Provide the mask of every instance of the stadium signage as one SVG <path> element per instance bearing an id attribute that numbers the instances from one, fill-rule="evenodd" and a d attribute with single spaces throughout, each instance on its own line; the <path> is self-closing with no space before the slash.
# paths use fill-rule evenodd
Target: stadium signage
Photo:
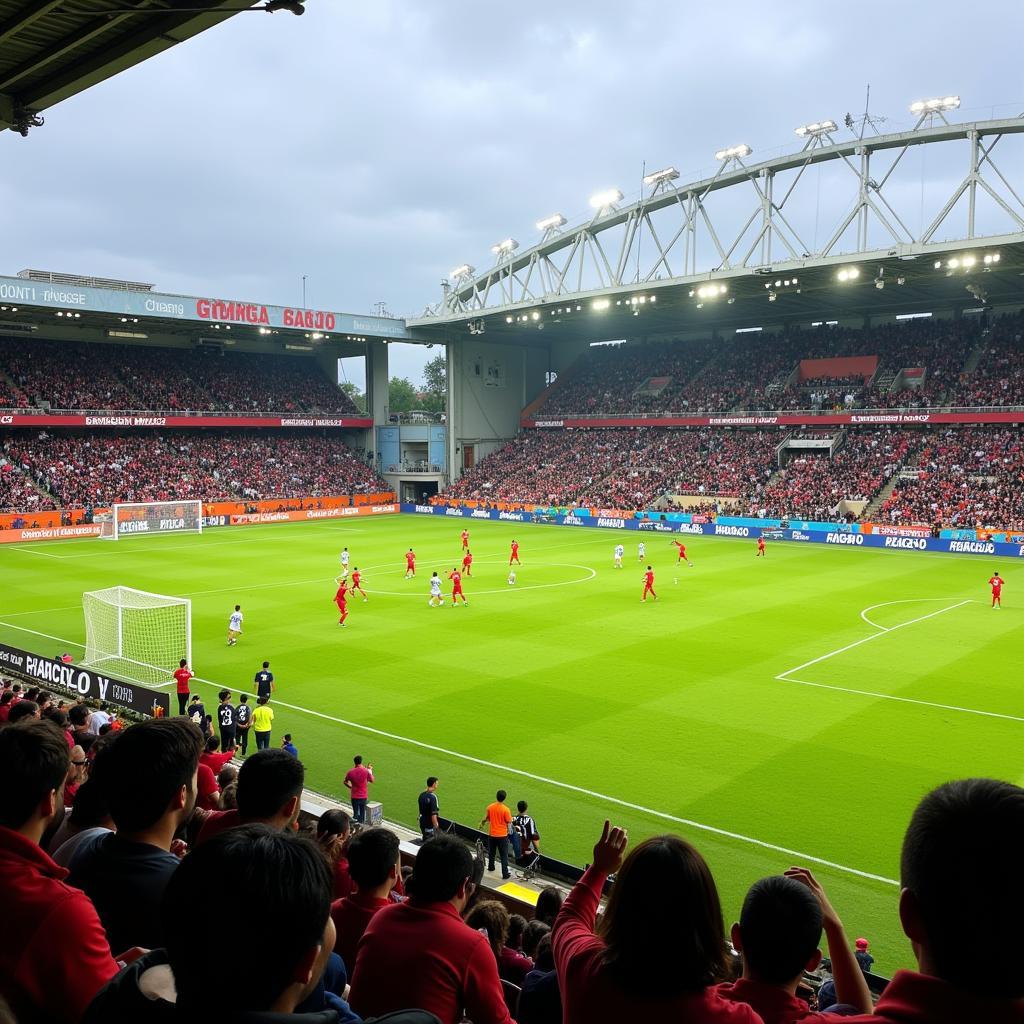
<path id="1" fill-rule="evenodd" d="M 434 514 L 434 507 L 427 505 L 415 505 L 413 511 L 420 514 Z"/>
<path id="2" fill-rule="evenodd" d="M 498 519 L 502 521 L 506 521 L 525 522 L 526 514 L 522 512 L 515 512 L 501 511 L 498 516 Z"/>
<path id="3" fill-rule="evenodd" d="M 801 531 L 793 530 L 790 535 L 790 539 L 794 541 L 811 541 L 812 539 L 809 535 Z"/>
<path id="4" fill-rule="evenodd" d="M 564 426 L 564 420 L 537 420 L 534 425 L 540 428 L 559 428 Z"/>
<path id="5" fill-rule="evenodd" d="M 859 534 L 841 533 L 836 532 L 825 534 L 825 543 L 848 545 L 864 545 L 864 535 Z M 886 538 L 887 540 L 893 538 Z"/>
<path id="6" fill-rule="evenodd" d="M 996 550 L 995 544 L 991 542 L 973 541 L 961 541 L 953 540 L 949 542 L 949 551 L 956 552 L 976 554 L 994 554 Z M 1024 548 L 1022 548 L 1022 554 L 1024 554 Z"/>
<path id="7" fill-rule="evenodd" d="M 485 509 L 474 509 L 471 514 L 470 518 L 482 519 L 490 519 L 490 513 Z"/>
<path id="8" fill-rule="evenodd" d="M 926 538 L 920 537 L 892 536 L 886 536 L 884 539 L 884 546 L 888 548 L 895 548 L 917 550 L 926 550 L 927 546 Z"/>
<path id="9" fill-rule="evenodd" d="M 460 508 L 453 508 L 449 507 L 445 509 L 445 516 L 463 517 L 466 515 L 468 510 L 464 510 Z"/>
<path id="10" fill-rule="evenodd" d="M 300 330 L 315 330 L 393 338 L 409 338 L 409 333 L 403 320 L 369 315 L 359 316 L 338 312 L 278 306 L 241 300 L 185 296 L 84 286 L 59 287 L 19 278 L 0 277 L 0 299 L 14 301 L 26 307 L 39 307 L 64 310 L 72 306 L 85 311 L 124 316 L 145 316 L 199 323 L 223 323 Z"/>
<path id="11" fill-rule="evenodd" d="M 619 518 L 597 517 L 597 526 L 601 527 L 617 529 L 625 529 L 625 522 L 623 519 Z"/>
<path id="12" fill-rule="evenodd" d="M 563 525 L 578 526 L 584 526 L 589 525 L 589 521 L 574 515 L 565 515 L 562 519 Z"/>
<path id="13" fill-rule="evenodd" d="M 0 426 L 61 428 L 90 427 L 139 428 L 161 427 L 176 428 L 245 428 L 249 429 L 284 428 L 370 428 L 373 420 L 367 417 L 335 418 L 314 418 L 250 417 L 223 415 L 215 416 L 191 415 L 155 416 L 126 414 L 96 415 L 73 414 L 65 415 L 25 413 L 0 414 Z"/>
<path id="14" fill-rule="evenodd" d="M 773 416 L 650 416 L 599 416 L 540 421 L 521 416 L 520 424 L 522 428 L 545 427 L 563 427 L 569 429 L 612 427 L 747 427 L 802 426 L 832 427 L 854 425 L 1008 423 L 1024 423 L 1024 409 L 980 409 L 976 411 L 952 412 L 833 413 L 815 414 L 809 411 Z"/>
<path id="15" fill-rule="evenodd" d="M 764 425 L 776 425 L 779 421 L 779 417 L 775 416 L 743 416 L 739 417 L 726 417 L 710 418 L 707 425 L 718 426 L 741 426 Z"/>
<path id="16" fill-rule="evenodd" d="M 714 529 L 715 535 L 720 535 L 742 537 L 749 537 L 751 533 L 750 527 L 743 527 L 715 524 Z"/>
<path id="17" fill-rule="evenodd" d="M 911 525 L 899 526 L 890 526 L 883 524 L 871 524 L 870 529 L 865 529 L 865 532 L 878 534 L 882 536 L 905 537 L 928 537 L 932 534 L 930 528 L 926 526 L 915 526 Z"/>
<path id="18" fill-rule="evenodd" d="M 96 701 L 105 701 L 147 716 L 164 716 L 170 713 L 170 694 L 149 689 L 136 684 L 98 673 L 88 668 L 65 663 L 58 659 L 47 658 L 0 643 L 0 669 L 12 675 L 44 684 L 55 692 L 61 692 L 76 700 L 80 698 Z"/>

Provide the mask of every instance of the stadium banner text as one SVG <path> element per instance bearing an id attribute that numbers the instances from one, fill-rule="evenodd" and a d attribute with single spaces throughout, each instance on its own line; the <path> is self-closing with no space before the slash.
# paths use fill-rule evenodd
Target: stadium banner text
<path id="1" fill-rule="evenodd" d="M 849 547 L 866 547 L 908 551 L 919 551 L 1024 558 L 1024 538 L 1019 542 L 957 539 L 855 532 L 852 528 L 839 526 L 833 531 L 816 531 L 771 525 L 738 525 L 722 522 L 685 522 L 667 519 L 611 517 L 537 511 L 516 511 L 404 503 L 399 507 L 402 513 L 445 516 L 457 519 L 533 523 L 654 533 L 758 539 L 763 536 L 770 540 L 819 543 Z"/>
<path id="2" fill-rule="evenodd" d="M 118 316 L 151 317 L 196 323 L 253 325 L 268 328 L 307 330 L 352 335 L 406 339 L 410 337 L 404 321 L 393 318 L 263 304 L 235 298 L 209 298 L 60 284 L 23 278 L 0 276 L 0 301 L 28 307 L 41 307 L 65 311 L 110 313 Z"/>
<path id="3" fill-rule="evenodd" d="M 234 526 L 263 524 L 285 522 L 302 522 L 359 516 L 393 514 L 398 512 L 399 506 L 393 503 L 378 505 L 366 505 L 304 510 L 247 513 L 223 516 L 204 517 L 204 526 L 214 526 L 229 525 Z"/>
<path id="4" fill-rule="evenodd" d="M 811 412 L 774 415 L 757 414 L 728 416 L 694 417 L 598 417 L 546 419 L 521 418 L 520 425 L 524 428 L 572 428 L 579 429 L 609 427 L 755 427 L 789 426 L 916 425 L 987 423 L 1024 423 L 1024 409 L 1014 410 L 997 409 L 987 410 L 980 409 L 976 412 L 899 412 L 815 414 Z"/>
<path id="5" fill-rule="evenodd" d="M 123 414 L 73 414 L 63 415 L 4 412 L 0 414 L 0 427 L 18 428 L 23 427 L 90 427 L 128 429 L 163 428 L 255 428 L 261 429 L 290 428 L 368 429 L 374 424 L 371 417 L 301 417 L 181 415 L 170 416 Z"/>
<path id="6" fill-rule="evenodd" d="M 152 690 L 131 682 L 104 675 L 88 668 L 64 662 L 56 658 L 47 658 L 0 643 L 0 671 L 40 684 L 49 692 L 62 695 L 72 700 L 84 699 L 96 702 L 104 701 L 146 716 L 159 717 L 167 716 L 170 711 L 170 698 L 168 693 Z"/>

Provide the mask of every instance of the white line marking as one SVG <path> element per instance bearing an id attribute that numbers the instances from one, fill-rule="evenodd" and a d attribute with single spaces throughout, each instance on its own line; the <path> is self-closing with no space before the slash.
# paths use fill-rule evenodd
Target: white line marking
<path id="1" fill-rule="evenodd" d="M 867 607 L 860 612 L 860 616 L 866 623 L 879 630 L 885 632 L 894 627 L 884 627 L 867 617 L 867 613 L 876 609 L 893 605 L 948 601 L 953 600 L 952 596 L 941 598 L 920 598 L 900 600 L 884 602 Z"/>
<path id="2" fill-rule="evenodd" d="M 859 689 L 792 678 L 775 677 L 780 681 L 842 692 L 867 696 L 905 703 L 920 705 L 934 708 L 1018 722 L 1024 722 L 1024 717 L 958 706 Z"/>
<path id="3" fill-rule="evenodd" d="M 595 798 L 603 802 L 723 837 L 735 840 L 796 858 L 795 863 L 807 861 L 870 880 L 894 886 L 899 884 L 896 880 L 836 863 L 831 861 L 724 829 L 660 811 L 581 787 L 407 737 L 324 713 L 281 701 L 275 698 L 272 704 L 361 731 L 509 774 L 515 775 L 557 788 Z M 223 688 L 221 684 L 195 675 L 194 679 L 207 685 Z"/>
<path id="4" fill-rule="evenodd" d="M 32 547 L 20 545 L 12 545 L 9 550 L 52 558 L 62 560 L 70 556 L 66 556 L 58 555 Z"/>
<path id="5" fill-rule="evenodd" d="M 942 614 L 971 603 L 969 599 L 957 603 L 928 614 L 910 620 L 868 636 L 806 662 L 776 676 L 775 679 L 784 681 L 786 677 L 802 669 L 821 662 L 871 641 L 889 633 Z"/>
<path id="6" fill-rule="evenodd" d="M 519 585 L 491 590 L 470 590 L 470 596 L 480 596 L 559 587 L 578 584 L 588 582 L 597 577 L 597 571 L 591 567 L 582 565 L 567 563 L 545 563 L 538 563 L 546 568 L 555 567 L 568 567 L 580 569 L 590 574 L 578 579 L 552 583 Z M 366 587 L 367 593 L 380 595 L 421 598 L 425 595 L 420 590 L 401 592 L 384 591 Z M 474 564 L 504 564 L 504 562 L 486 561 L 474 559 Z M 469 576 L 465 578 L 471 581 L 478 577 Z M 429 577 L 423 576 L 424 581 L 429 582 Z M 422 577 L 416 577 L 417 581 Z"/>

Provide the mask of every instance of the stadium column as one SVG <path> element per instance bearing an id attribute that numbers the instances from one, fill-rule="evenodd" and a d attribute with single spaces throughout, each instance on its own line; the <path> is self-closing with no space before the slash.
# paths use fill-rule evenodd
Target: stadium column
<path id="1" fill-rule="evenodd" d="M 388 344 L 381 339 L 372 339 L 367 342 L 366 353 L 366 393 L 368 400 L 368 410 L 373 419 L 374 426 L 372 430 L 372 447 L 375 463 L 379 456 L 378 427 L 387 425 L 389 412 L 388 401 L 389 389 Z"/>
<path id="2" fill-rule="evenodd" d="M 462 382 L 463 368 L 463 341 L 455 339 L 448 342 L 446 346 L 447 380 L 446 422 L 447 428 L 447 473 L 449 482 L 454 482 L 461 475 L 462 457 L 460 438 L 462 433 L 462 398 L 460 386 Z"/>

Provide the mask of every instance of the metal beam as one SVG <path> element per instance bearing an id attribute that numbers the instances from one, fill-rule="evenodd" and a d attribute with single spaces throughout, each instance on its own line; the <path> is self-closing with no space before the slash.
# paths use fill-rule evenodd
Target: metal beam
<path id="1" fill-rule="evenodd" d="M 62 4 L 65 0 L 36 0 L 37 1 L 22 8 L 15 16 L 0 24 L 0 45 Z"/>

